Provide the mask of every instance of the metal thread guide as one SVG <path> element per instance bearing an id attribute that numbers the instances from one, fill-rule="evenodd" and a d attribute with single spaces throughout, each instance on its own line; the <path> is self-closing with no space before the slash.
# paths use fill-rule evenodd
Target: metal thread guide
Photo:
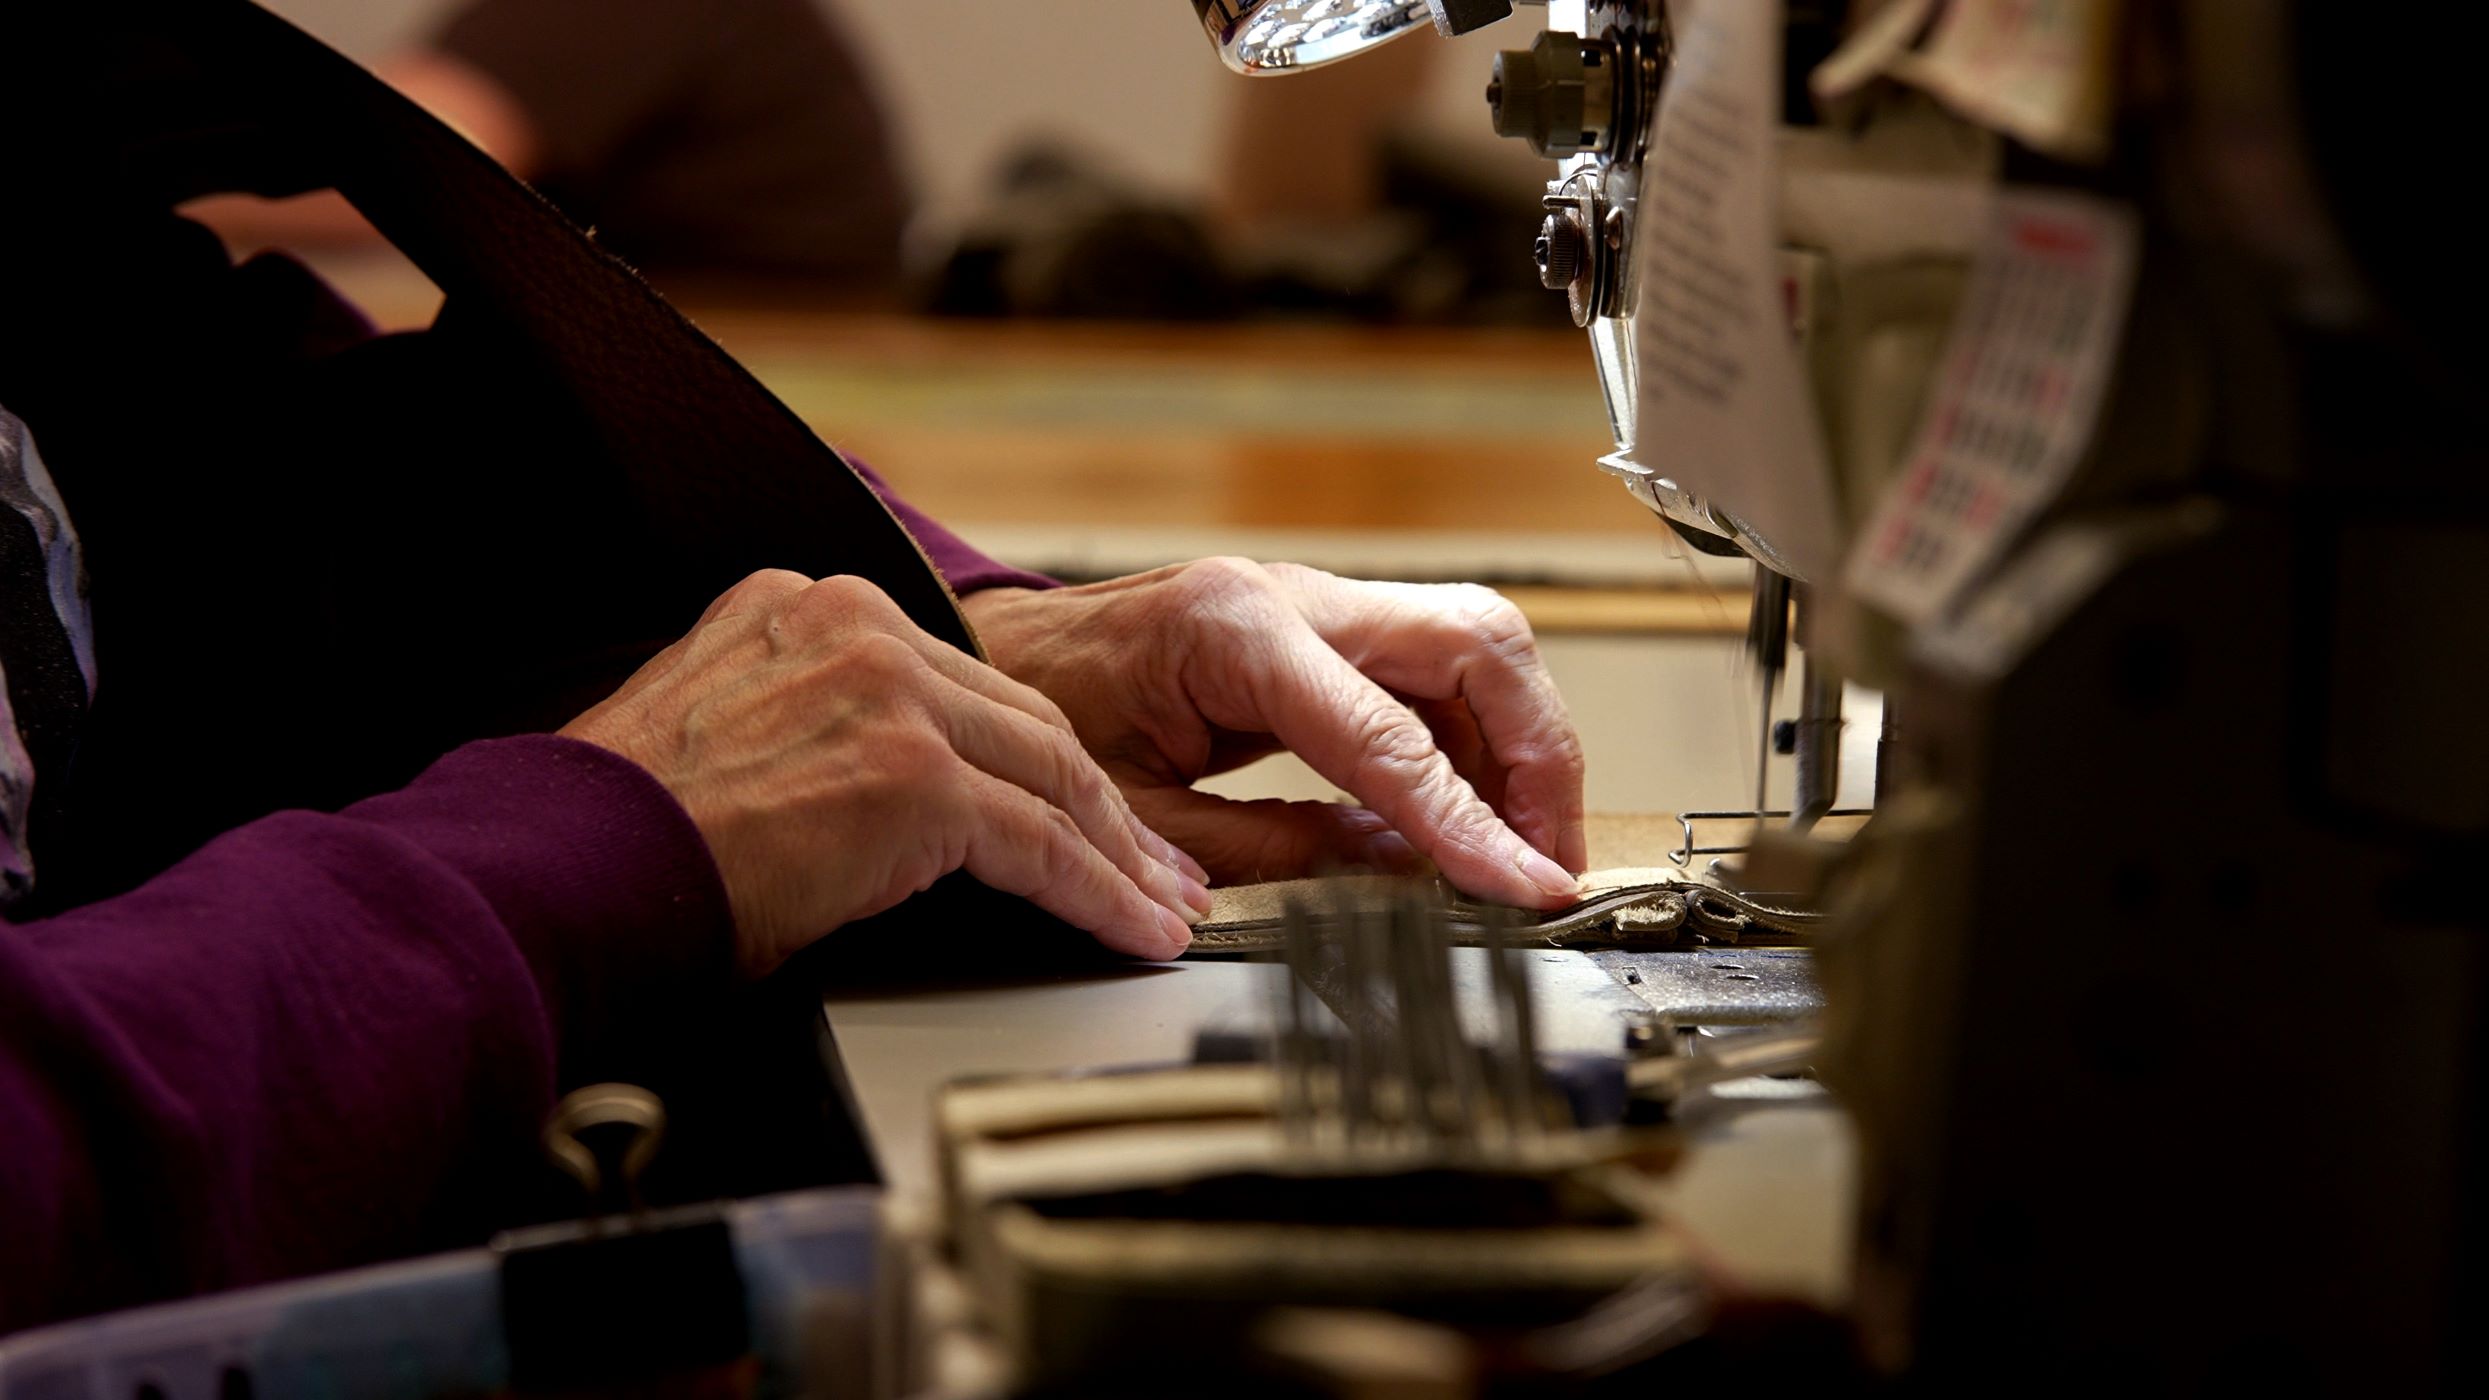
<path id="1" fill-rule="evenodd" d="M 1417 885 L 1388 897 L 1357 900 L 1345 894 L 1324 914 L 1292 899 L 1284 910 L 1281 954 L 1289 973 L 1280 985 L 1274 1044 L 1283 1126 L 1293 1140 L 1316 1152 L 1423 1156 L 1469 1161 L 1524 1155 L 1545 1129 L 1549 1106 L 1539 1066 L 1529 953 L 1513 946 L 1508 911 L 1494 911 L 1485 918 L 1486 1014 L 1465 1017 L 1448 911 Z"/>

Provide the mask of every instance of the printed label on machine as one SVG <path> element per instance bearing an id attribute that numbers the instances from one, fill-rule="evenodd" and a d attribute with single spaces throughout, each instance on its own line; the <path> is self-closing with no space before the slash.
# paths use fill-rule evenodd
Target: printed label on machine
<path id="1" fill-rule="evenodd" d="M 2138 247 L 2132 217 L 2124 207 L 2084 196 L 2026 190 L 2000 191 L 1937 378 L 1904 466 L 1892 479 L 1852 551 L 1848 571 L 1850 591 L 1914 626 L 1942 613 L 2063 485 L 2089 444 L 2125 317 Z"/>
<path id="2" fill-rule="evenodd" d="M 1829 572 L 1838 564 L 1838 539 L 1821 430 L 1791 335 L 1792 310 L 1778 251 L 1779 3 L 1711 0 L 1677 9 L 1677 46 L 1643 187 L 1635 262 L 1644 270 L 1636 321 L 1638 459 L 1687 490 L 1735 509 L 1740 520 L 1802 573 Z"/>

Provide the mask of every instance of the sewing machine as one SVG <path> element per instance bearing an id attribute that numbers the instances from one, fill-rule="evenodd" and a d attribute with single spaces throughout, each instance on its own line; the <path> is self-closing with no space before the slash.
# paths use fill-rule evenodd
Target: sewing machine
<path id="1" fill-rule="evenodd" d="M 1487 91 L 1496 127 L 1556 161 L 1534 257 L 1590 338 L 1616 446 L 1598 465 L 1694 547 L 1757 561 L 1752 642 L 1767 708 L 1792 619 L 1804 652 L 1796 802 L 1751 820 L 1683 885 L 1804 911 L 1826 987 L 1818 1070 L 1858 1134 L 1857 1193 L 1840 1307 L 1867 1373 L 1926 1385 L 2455 1389 L 2481 1368 L 2461 1327 L 2480 1248 L 2481 917 L 2461 889 L 2489 830 L 2489 734 L 2462 705 L 2489 664 L 2489 497 L 2466 375 L 2480 369 L 2478 279 L 2436 276 L 2445 131 L 2457 129 L 2462 42 L 2419 43 L 2374 19 L 2279 1 L 2171 6 L 1578 1 L 1546 5 L 1546 30 L 1501 56 Z M 1197 15 L 1230 68 L 1284 76 L 1428 25 L 1456 33 L 1506 16 L 1505 0 L 1194 0 Z M 1333 1133 L 1372 1118 L 1343 1040 L 1307 1061 L 1289 999 L 1230 1110 L 1288 1118 L 1320 1100 Z M 1888 695 L 1875 815 L 1851 835 L 1825 826 L 1841 677 Z M 987 1120 L 1025 1121 L 970 1092 L 936 1126 L 955 1184 L 1000 1148 Z M 1274 1347 L 1336 1381 L 1396 1337 L 1296 1324 Z M 1389 1077 L 1406 1132 L 1453 1086 L 1412 1049 Z M 1683 1343 L 1719 1314 L 1638 1296 L 1628 1320 Z M 1699 1044 L 1667 1073 L 1717 1084 L 1738 1058 Z M 1421 968 L 1389 984 L 1404 1006 L 1458 980 Z M 1324 945 L 1300 929 L 1284 936 L 1297 985 Z M 1684 1263 L 1650 1252 L 1645 1276 L 1686 1284 Z M 1735 1211 L 1676 1220 L 1735 1235 Z"/>

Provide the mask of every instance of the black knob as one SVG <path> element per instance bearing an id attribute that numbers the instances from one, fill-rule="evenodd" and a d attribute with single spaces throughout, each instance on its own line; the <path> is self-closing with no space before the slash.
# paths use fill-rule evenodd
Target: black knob
<path id="1" fill-rule="evenodd" d="M 1529 50 L 1499 52 L 1486 94 L 1497 133 L 1522 138 L 1540 155 L 1558 157 L 1602 149 L 1613 122 L 1615 54 L 1612 44 L 1558 31 L 1542 31 Z"/>

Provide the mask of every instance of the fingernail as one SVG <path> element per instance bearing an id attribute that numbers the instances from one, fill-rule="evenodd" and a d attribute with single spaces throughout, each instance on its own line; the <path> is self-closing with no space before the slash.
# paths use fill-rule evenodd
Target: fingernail
<path id="1" fill-rule="evenodd" d="M 1205 868 L 1180 848 L 1146 828 L 1141 828 L 1147 843 L 1160 861 L 1197 883 L 1205 885 L 1209 877 Z"/>
<path id="2" fill-rule="evenodd" d="M 1579 896 L 1580 890 L 1578 879 L 1540 851 L 1524 846 L 1515 859 L 1515 864 L 1525 877 L 1547 894 L 1571 899 Z"/>
<path id="3" fill-rule="evenodd" d="M 1189 870 L 1172 858 L 1176 853 L 1169 847 L 1159 857 L 1160 863 L 1172 878 L 1184 905 L 1188 906 L 1193 920 L 1206 916 L 1212 908 L 1212 899 L 1205 882 L 1206 872 L 1196 873 L 1199 867 Z"/>
<path id="4" fill-rule="evenodd" d="M 1201 881 L 1179 871 L 1185 901 L 1198 918 L 1207 918 L 1214 906 L 1213 896 L 1210 891 Z"/>
<path id="5" fill-rule="evenodd" d="M 1160 909 L 1160 932 L 1167 945 L 1165 957 L 1172 958 L 1188 948 L 1192 940 L 1192 930 L 1173 911 Z"/>
<path id="6" fill-rule="evenodd" d="M 1156 903 L 1189 924 L 1206 916 L 1211 907 L 1211 898 L 1207 889 L 1170 864 L 1161 863 L 1155 875 L 1144 883 L 1144 887 Z"/>
<path id="7" fill-rule="evenodd" d="M 1408 841 L 1397 833 L 1386 831 L 1368 838 L 1364 844 L 1362 863 L 1389 874 L 1408 874 L 1421 870 L 1425 863 Z"/>

